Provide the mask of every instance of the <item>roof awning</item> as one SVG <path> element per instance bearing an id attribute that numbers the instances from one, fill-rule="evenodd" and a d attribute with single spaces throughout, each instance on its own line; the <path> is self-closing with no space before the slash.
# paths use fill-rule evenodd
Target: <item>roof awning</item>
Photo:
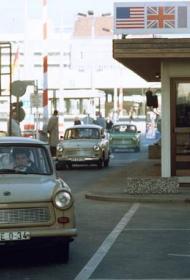
<path id="1" fill-rule="evenodd" d="M 144 79 L 149 82 L 160 82 L 161 67 L 161 63 L 165 61 L 185 61 L 190 60 L 190 38 L 155 38 L 127 38 L 125 39 L 117 39 L 113 40 L 113 57 L 125 66 L 133 71 Z"/>

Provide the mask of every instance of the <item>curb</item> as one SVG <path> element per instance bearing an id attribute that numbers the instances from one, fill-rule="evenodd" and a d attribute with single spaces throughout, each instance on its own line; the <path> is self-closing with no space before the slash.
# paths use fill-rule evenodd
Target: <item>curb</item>
<path id="1" fill-rule="evenodd" d="M 142 196 L 136 195 L 127 195 L 123 194 L 122 196 L 120 195 L 114 194 L 116 195 L 111 194 L 91 193 L 86 193 L 84 198 L 101 201 L 120 202 L 131 202 L 150 203 L 190 203 L 190 195 L 178 194 L 174 195 L 170 194 L 152 195 L 140 195 Z"/>

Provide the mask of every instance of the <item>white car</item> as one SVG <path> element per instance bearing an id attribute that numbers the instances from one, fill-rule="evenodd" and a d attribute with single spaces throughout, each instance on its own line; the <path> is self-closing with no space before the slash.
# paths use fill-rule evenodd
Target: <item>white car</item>
<path id="1" fill-rule="evenodd" d="M 13 246 L 19 245 L 20 247 L 34 244 L 42 246 L 53 245 L 50 252 L 64 262 L 67 262 L 69 258 L 69 244 L 77 234 L 75 222 L 74 205 L 74 200 L 69 187 L 62 179 L 57 176 L 53 162 L 49 150 L 49 146 L 45 143 L 35 139 L 20 137 L 0 137 L 0 246 L 6 249 L 6 245 Z M 27 155 L 27 160 L 23 158 L 23 154 Z"/>
<path id="2" fill-rule="evenodd" d="M 104 130 L 101 126 L 91 124 L 87 125 L 75 125 L 66 129 L 63 138 L 60 142 L 57 147 L 57 170 L 67 166 L 71 169 L 73 164 L 94 164 L 98 166 L 98 168 L 107 167 L 109 164 L 110 157 L 109 140 Z"/>

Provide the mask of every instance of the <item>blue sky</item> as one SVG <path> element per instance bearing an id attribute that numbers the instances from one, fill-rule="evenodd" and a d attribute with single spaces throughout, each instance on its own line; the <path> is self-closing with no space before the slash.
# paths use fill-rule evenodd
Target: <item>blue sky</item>
<path id="1" fill-rule="evenodd" d="M 101 15 L 101 13 L 106 13 L 108 12 L 113 14 L 113 3 L 119 1 L 109 0 L 48 0 L 48 16 L 54 23 L 57 27 L 61 24 L 68 25 L 72 24 L 78 12 L 86 13 L 89 10 L 94 10 L 96 15 Z M 28 12 L 28 16 L 31 18 L 41 19 L 42 15 L 43 0 L 0 0 L 0 33 L 7 31 L 8 32 L 22 32 L 24 23 L 25 13 L 25 5 L 27 2 Z"/>

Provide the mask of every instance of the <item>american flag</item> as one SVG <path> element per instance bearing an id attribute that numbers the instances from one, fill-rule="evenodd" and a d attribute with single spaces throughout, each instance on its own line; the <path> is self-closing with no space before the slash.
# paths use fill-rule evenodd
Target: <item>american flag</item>
<path id="1" fill-rule="evenodd" d="M 175 28 L 175 19 L 176 21 L 175 12 L 175 7 L 171 6 L 167 6 L 163 7 L 147 7 L 147 28 L 162 28 L 160 29 L 167 28 Z"/>
<path id="2" fill-rule="evenodd" d="M 143 28 L 145 27 L 144 18 L 144 7 L 117 7 L 116 10 L 116 28 L 121 29 L 136 29 Z"/>

